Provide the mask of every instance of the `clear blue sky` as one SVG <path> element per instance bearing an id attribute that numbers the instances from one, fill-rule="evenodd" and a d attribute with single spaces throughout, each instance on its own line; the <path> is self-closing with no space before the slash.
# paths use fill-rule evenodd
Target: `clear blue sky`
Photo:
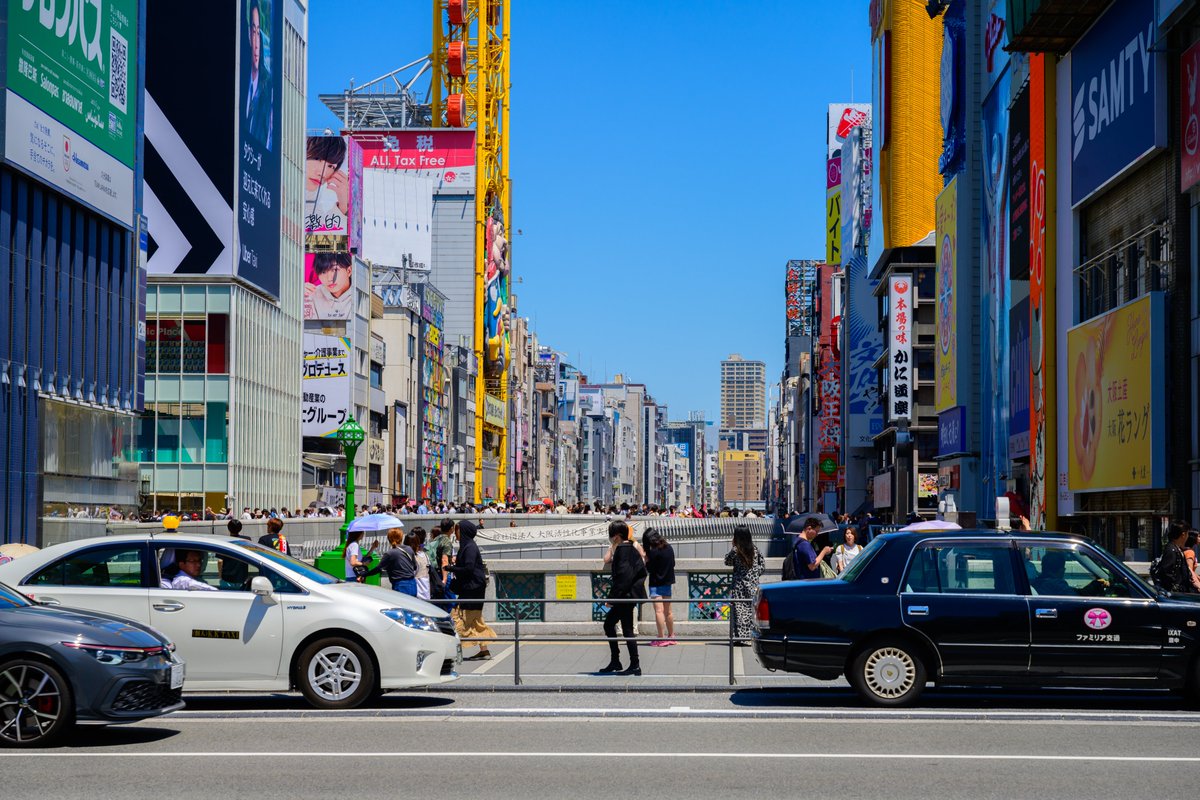
<path id="1" fill-rule="evenodd" d="M 851 98 L 870 101 L 870 47 L 866 0 L 832 3 L 815 0 L 512 0 L 510 173 L 514 184 L 513 261 L 520 315 L 530 317 L 542 343 L 562 351 L 594 381 L 619 372 L 642 384 L 679 419 L 698 409 L 715 421 L 719 411 L 719 360 L 734 352 L 767 362 L 769 383 L 782 369 L 784 324 L 783 269 L 788 258 L 823 258 L 825 106 Z M 308 127 L 338 125 L 316 96 L 376 77 L 430 52 L 432 0 L 311 0 Z"/>

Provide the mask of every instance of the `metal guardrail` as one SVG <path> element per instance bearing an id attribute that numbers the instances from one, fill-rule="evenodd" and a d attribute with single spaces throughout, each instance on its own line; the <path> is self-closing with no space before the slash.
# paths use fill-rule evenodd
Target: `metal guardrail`
<path id="1" fill-rule="evenodd" d="M 513 643 L 514 685 L 522 685 L 520 662 L 520 646 L 522 642 L 541 644 L 578 642 L 624 642 L 633 641 L 639 644 L 648 640 L 638 636 L 629 637 L 542 635 L 521 637 L 520 623 L 524 613 L 524 604 L 546 605 L 551 603 L 562 604 L 604 603 L 609 605 L 630 604 L 638 605 L 659 602 L 675 604 L 695 602 L 694 598 L 680 599 L 664 598 L 660 600 L 598 598 L 594 597 L 573 600 L 534 598 L 507 598 L 486 601 L 494 602 L 499 606 L 512 605 L 513 636 L 509 637 L 482 638 L 478 637 L 462 638 L 461 642 L 469 644 Z M 735 673 L 735 643 L 750 642 L 748 638 L 735 636 L 735 616 L 731 609 L 733 603 L 752 604 L 753 598 L 741 598 L 722 597 L 718 598 L 705 598 L 705 602 L 730 604 L 728 636 L 722 637 L 683 636 L 675 637 L 676 641 L 699 643 L 725 643 L 729 646 L 728 681 L 731 686 L 737 685 Z M 433 605 L 454 605 L 457 600 L 430 600 Z"/>

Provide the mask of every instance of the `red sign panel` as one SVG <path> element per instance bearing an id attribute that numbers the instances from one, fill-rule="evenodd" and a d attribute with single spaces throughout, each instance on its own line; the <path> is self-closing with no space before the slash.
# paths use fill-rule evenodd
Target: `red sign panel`
<path id="1" fill-rule="evenodd" d="M 1181 110 L 1181 161 L 1180 165 L 1181 191 L 1186 191 L 1200 180 L 1200 106 L 1197 101 L 1200 81 L 1200 41 L 1185 51 L 1181 59 L 1181 78 L 1180 82 L 1182 97 Z"/>

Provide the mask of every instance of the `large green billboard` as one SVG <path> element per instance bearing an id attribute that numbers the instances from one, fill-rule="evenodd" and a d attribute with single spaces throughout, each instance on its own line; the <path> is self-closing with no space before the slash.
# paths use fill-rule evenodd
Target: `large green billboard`
<path id="1" fill-rule="evenodd" d="M 138 0 L 8 0 L 8 88 L 71 130 L 127 166 L 133 167 L 136 151 L 137 121 L 137 42 Z"/>

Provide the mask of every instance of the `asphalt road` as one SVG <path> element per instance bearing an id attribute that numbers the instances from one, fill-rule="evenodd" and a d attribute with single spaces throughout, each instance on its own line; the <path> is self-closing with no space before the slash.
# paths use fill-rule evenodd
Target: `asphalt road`
<path id="1" fill-rule="evenodd" d="M 1200 734 L 1200 716 L 1154 694 L 982 695 L 963 692 L 931 692 L 922 708 L 909 711 L 868 710 L 837 690 L 667 694 L 650 692 L 474 693 L 389 696 L 361 712 L 315 713 L 290 696 L 193 697 L 186 712 L 132 726 L 84 729 L 67 747 L 46 751 L 0 751 L 0 796 L 16 798 L 142 798 L 241 797 L 294 800 L 338 794 L 368 797 L 629 798 L 775 797 L 866 798 L 1168 798 L 1192 796 L 1200 764 L 1192 744 Z"/>

